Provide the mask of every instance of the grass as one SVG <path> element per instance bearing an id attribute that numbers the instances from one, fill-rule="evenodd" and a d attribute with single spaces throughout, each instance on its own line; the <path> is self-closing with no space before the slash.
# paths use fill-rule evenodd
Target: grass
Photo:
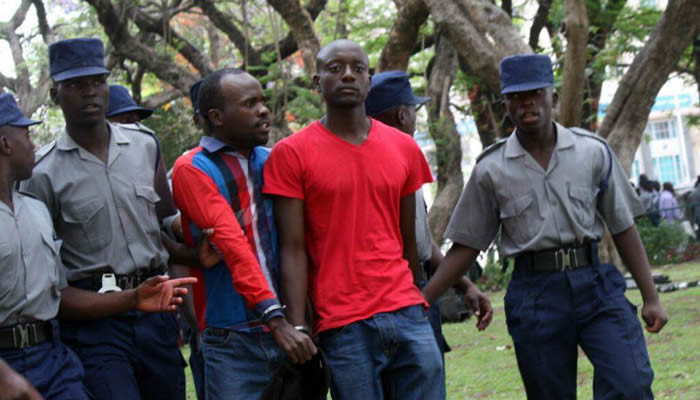
<path id="1" fill-rule="evenodd" d="M 453 350 L 446 355 L 447 399 L 526 399 L 518 370 L 511 339 L 507 332 L 503 307 L 504 291 L 489 293 L 495 312 L 494 318 L 487 331 L 479 333 L 473 326 L 473 319 L 463 323 L 443 325 L 444 333 Z M 700 376 L 694 372 L 700 370 L 700 352 L 696 351 L 699 340 L 694 336 L 700 327 L 700 287 L 660 295 L 662 302 L 671 319 L 669 323 L 660 334 L 645 334 L 655 376 L 653 390 L 657 399 L 700 399 Z M 693 262 L 657 268 L 653 271 L 669 275 L 674 282 L 700 279 L 700 262 Z M 578 399 L 591 399 L 593 370 L 591 365 L 583 353 L 579 351 L 578 380 Z M 632 303 L 642 305 L 641 296 L 637 290 L 631 290 L 626 294 Z"/>
<path id="2" fill-rule="evenodd" d="M 486 331 L 478 332 L 473 325 L 473 319 L 460 323 L 442 325 L 445 335 L 453 350 L 446 354 L 447 398 L 451 400 L 464 399 L 525 399 L 524 391 L 518 370 L 510 336 L 507 332 L 503 307 L 504 291 L 489 293 L 495 312 L 494 319 Z M 699 340 L 695 335 L 700 329 L 700 287 L 660 294 L 662 303 L 672 319 L 660 334 L 645 334 L 655 377 L 653 389 L 657 399 L 700 399 L 700 367 L 700 353 L 697 349 Z M 700 279 L 700 262 L 685 263 L 655 268 L 653 272 L 667 274 L 675 282 L 687 281 Z M 592 366 L 580 351 L 578 371 L 578 399 L 592 399 Z M 189 368 L 187 368 L 187 400 L 195 400 L 196 398 Z M 627 294 L 632 303 L 641 305 L 641 296 L 637 290 L 630 290 Z M 189 349 L 186 345 L 182 350 L 186 360 L 189 355 Z"/>

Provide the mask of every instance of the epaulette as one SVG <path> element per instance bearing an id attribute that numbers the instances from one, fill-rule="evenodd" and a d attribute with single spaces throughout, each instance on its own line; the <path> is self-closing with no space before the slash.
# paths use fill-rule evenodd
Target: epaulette
<path id="1" fill-rule="evenodd" d="M 507 138 L 504 138 L 499 140 L 491 145 L 487 147 L 478 155 L 476 159 L 476 163 L 477 163 L 483 158 L 487 155 L 491 153 L 502 146 L 507 140 Z"/>
<path id="2" fill-rule="evenodd" d="M 607 145 L 607 141 L 603 138 L 595 133 L 579 127 L 570 127 L 566 129 L 568 129 L 573 133 L 579 136 L 588 137 L 595 139 L 606 145 Z"/>
<path id="3" fill-rule="evenodd" d="M 43 146 L 35 153 L 35 165 L 37 164 L 44 158 L 55 148 L 56 142 L 55 140 L 50 143 Z"/>
<path id="4" fill-rule="evenodd" d="M 136 123 L 123 124 L 119 124 L 120 127 L 130 130 L 143 132 L 151 135 L 155 135 L 155 133 L 153 130 L 137 121 Z"/>

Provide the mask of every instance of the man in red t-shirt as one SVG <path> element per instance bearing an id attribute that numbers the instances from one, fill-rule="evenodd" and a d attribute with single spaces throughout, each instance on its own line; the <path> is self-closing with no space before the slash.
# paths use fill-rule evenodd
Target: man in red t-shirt
<path id="1" fill-rule="evenodd" d="M 415 191 L 432 178 L 427 162 L 415 142 L 408 136 L 397 130 L 365 116 L 364 101 L 370 86 L 367 55 L 355 42 L 340 39 L 324 47 L 318 54 L 314 82 L 327 104 L 326 116 L 277 144 L 266 163 L 264 193 L 275 195 L 276 219 L 280 228 L 281 271 L 289 320 L 295 325 L 304 325 L 306 298 L 310 298 L 314 313 L 314 329 L 331 372 L 333 399 L 379 399 L 383 392 L 396 399 L 435 399 L 440 396 L 441 356 L 425 313 L 426 302 L 415 285 L 411 269 L 418 270 L 414 223 L 415 213 Z"/>

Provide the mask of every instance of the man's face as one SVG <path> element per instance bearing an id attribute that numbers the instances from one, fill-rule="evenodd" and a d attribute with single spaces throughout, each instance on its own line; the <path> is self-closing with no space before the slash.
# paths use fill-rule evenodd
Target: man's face
<path id="1" fill-rule="evenodd" d="M 253 77 L 245 72 L 240 74 L 226 74 L 221 81 L 221 87 L 224 108 L 220 110 L 210 110 L 210 118 L 215 132 L 222 132 L 225 139 L 238 148 L 245 150 L 250 150 L 254 147 L 267 143 L 270 129 L 269 111 L 265 104 L 266 100 L 261 84 Z M 212 111 L 215 111 L 216 118 L 212 119 Z"/>
<path id="2" fill-rule="evenodd" d="M 52 96 L 57 104 L 61 107 L 66 121 L 71 123 L 86 124 L 96 123 L 104 120 L 109 103 L 109 91 L 106 74 L 79 77 L 58 82 L 52 90 Z"/>
<path id="3" fill-rule="evenodd" d="M 337 44 L 330 48 L 321 63 L 318 73 L 315 79 L 327 104 L 335 106 L 352 108 L 364 102 L 370 87 L 370 76 L 368 70 L 368 57 L 359 45 L 348 41 Z"/>
<path id="4" fill-rule="evenodd" d="M 29 136 L 29 127 L 17 127 L 6 125 L 0 128 L 0 137 L 12 151 L 10 156 L 12 168 L 17 180 L 23 180 L 31 177 L 34 164 L 34 145 Z"/>
<path id="5" fill-rule="evenodd" d="M 547 87 L 528 91 L 509 93 L 505 95 L 505 103 L 508 114 L 519 132 L 536 134 L 547 128 L 551 123 L 553 106 L 556 101 L 556 96 L 552 91 L 552 87 Z"/>
<path id="6" fill-rule="evenodd" d="M 114 123 L 127 124 L 139 122 L 141 119 L 137 111 L 130 111 L 108 117 L 109 121 Z"/>

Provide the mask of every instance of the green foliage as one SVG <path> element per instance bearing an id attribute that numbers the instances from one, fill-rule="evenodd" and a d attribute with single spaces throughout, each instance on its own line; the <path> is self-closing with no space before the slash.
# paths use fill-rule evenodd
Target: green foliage
<path id="1" fill-rule="evenodd" d="M 498 252 L 496 246 L 492 245 L 487 251 L 483 270 L 483 274 L 477 285 L 482 291 L 494 291 L 504 289 L 506 288 L 510 280 L 513 268 L 513 262 L 512 258 L 506 260 L 507 266 L 505 270 L 503 268 L 503 263 L 501 257 L 496 257 Z"/>
<path id="2" fill-rule="evenodd" d="M 168 169 L 172 167 L 175 161 L 183 152 L 196 146 L 202 134 L 202 133 L 194 124 L 192 120 L 192 109 L 188 102 L 184 102 L 184 98 L 181 98 L 168 104 L 168 107 L 157 109 L 151 117 L 141 122 L 156 132 L 161 144 L 163 158 Z"/>
<path id="3" fill-rule="evenodd" d="M 670 223 L 663 219 L 657 227 L 653 226 L 648 218 L 642 218 L 637 224 L 637 228 L 639 232 L 651 265 L 660 265 L 672 263 L 677 263 L 682 261 L 682 254 L 688 245 L 689 237 L 678 224 Z"/>

